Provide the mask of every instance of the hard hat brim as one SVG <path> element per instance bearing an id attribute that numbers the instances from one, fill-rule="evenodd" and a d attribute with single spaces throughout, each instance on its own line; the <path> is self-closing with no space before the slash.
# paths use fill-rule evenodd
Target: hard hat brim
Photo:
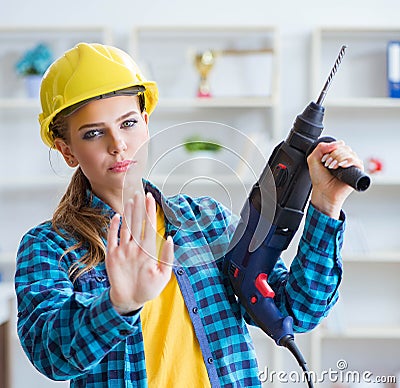
<path id="1" fill-rule="evenodd" d="M 111 98 L 115 96 L 126 95 L 137 95 L 140 93 L 144 93 L 145 99 L 145 110 L 150 115 L 154 110 L 158 101 L 158 88 L 156 83 L 151 81 L 146 81 L 138 85 L 132 85 L 122 89 L 109 91 L 101 94 L 90 97 L 82 101 L 79 101 L 75 104 L 64 107 L 63 106 L 56 110 L 49 116 L 43 120 L 40 113 L 39 117 L 39 121 L 41 124 L 41 137 L 43 142 L 50 147 L 54 147 L 54 140 L 50 132 L 49 127 L 56 116 L 61 112 L 65 111 L 67 117 L 88 103 L 94 100 L 104 98 Z"/>

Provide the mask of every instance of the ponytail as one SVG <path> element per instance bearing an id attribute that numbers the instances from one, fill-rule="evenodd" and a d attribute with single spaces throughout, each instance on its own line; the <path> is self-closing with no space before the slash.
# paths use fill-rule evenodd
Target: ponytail
<path id="1" fill-rule="evenodd" d="M 90 270 L 105 259 L 106 249 L 104 242 L 106 238 L 107 230 L 109 223 L 109 218 L 102 213 L 101 209 L 91 206 L 92 196 L 87 194 L 90 189 L 90 184 L 79 166 L 71 179 L 71 181 L 52 217 L 52 224 L 54 228 L 59 234 L 73 236 L 78 242 L 64 252 L 62 257 L 72 251 L 82 248 L 88 250 L 79 260 L 72 264 L 69 270 L 70 277 L 74 280 L 81 275 Z"/>

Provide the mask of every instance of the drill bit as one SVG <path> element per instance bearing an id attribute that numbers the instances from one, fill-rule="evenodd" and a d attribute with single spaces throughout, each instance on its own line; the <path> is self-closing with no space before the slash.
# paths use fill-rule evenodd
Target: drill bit
<path id="1" fill-rule="evenodd" d="M 317 101 L 317 105 L 322 105 L 334 75 L 335 75 L 345 53 L 347 46 L 343 44 L 333 67 L 323 88 L 321 92 Z"/>

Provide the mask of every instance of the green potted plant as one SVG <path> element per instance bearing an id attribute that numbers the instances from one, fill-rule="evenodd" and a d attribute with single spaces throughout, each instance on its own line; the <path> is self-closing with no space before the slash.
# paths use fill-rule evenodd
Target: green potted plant
<path id="1" fill-rule="evenodd" d="M 199 136 L 191 136 L 185 140 L 184 147 L 187 152 L 192 158 L 190 162 L 192 169 L 197 173 L 204 175 L 212 172 L 218 164 L 215 154 L 221 151 L 223 146 L 214 140 L 210 139 L 205 139 Z"/>
<path id="2" fill-rule="evenodd" d="M 25 52 L 15 65 L 15 67 L 17 74 L 25 78 L 28 97 L 33 98 L 37 98 L 39 94 L 40 84 L 43 75 L 53 61 L 53 57 L 49 48 L 44 43 L 39 43 L 34 48 Z"/>
<path id="3" fill-rule="evenodd" d="M 207 139 L 203 139 L 199 136 L 194 136 L 187 138 L 184 144 L 184 146 L 187 152 L 191 153 L 198 152 L 217 152 L 221 150 L 222 146 L 215 141 L 210 139 L 206 140 Z"/>

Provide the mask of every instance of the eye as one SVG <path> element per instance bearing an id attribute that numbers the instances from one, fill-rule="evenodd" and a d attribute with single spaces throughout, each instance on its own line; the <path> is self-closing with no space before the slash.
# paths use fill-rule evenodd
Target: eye
<path id="1" fill-rule="evenodd" d="M 93 129 L 84 133 L 83 138 L 83 139 L 88 140 L 95 138 L 101 135 L 102 135 L 103 132 L 101 130 L 97 129 Z"/>
<path id="2" fill-rule="evenodd" d="M 128 120 L 127 120 L 123 122 L 122 121 L 121 127 L 123 128 L 127 128 L 134 127 L 137 123 L 138 121 L 135 119 L 130 119 Z"/>

